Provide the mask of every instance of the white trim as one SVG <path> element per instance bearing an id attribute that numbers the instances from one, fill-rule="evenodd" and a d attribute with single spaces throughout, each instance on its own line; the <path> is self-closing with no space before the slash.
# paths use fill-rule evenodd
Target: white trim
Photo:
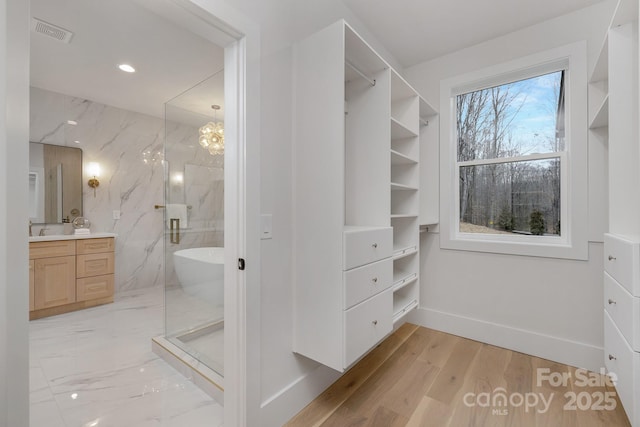
<path id="1" fill-rule="evenodd" d="M 519 162 L 541 160 L 552 159 L 561 157 L 563 152 L 549 152 L 551 153 L 539 154 L 534 154 L 521 156 L 509 157 L 502 157 L 490 159 L 478 159 L 467 161 L 457 162 L 458 167 L 485 165 L 498 164 Z"/>
<path id="2" fill-rule="evenodd" d="M 0 0 L 0 237 L 0 308 L 0 426 L 25 427 L 29 425 L 29 371 L 28 286 L 28 241 L 27 237 L 28 213 L 29 89 L 29 2 L 22 0 Z"/>
<path id="3" fill-rule="evenodd" d="M 577 42 L 441 81 L 440 94 L 441 109 L 440 144 L 440 220 L 441 248 L 506 254 L 588 260 L 588 231 L 587 154 L 588 150 L 587 129 L 587 105 L 586 42 Z M 458 203 L 459 166 L 508 162 L 512 159 L 495 159 L 457 163 L 457 146 L 454 126 L 455 118 L 455 95 L 548 73 L 566 68 L 566 83 L 565 88 L 566 146 L 564 152 L 522 156 L 522 161 L 557 157 L 561 157 L 561 223 L 563 227 L 561 237 L 543 236 L 509 236 L 501 235 L 460 233 L 458 227 L 459 218 Z"/>
<path id="4" fill-rule="evenodd" d="M 262 420 L 268 420 L 270 425 L 284 425 L 292 416 L 300 411 L 323 392 L 327 388 L 339 378 L 342 374 L 334 370 L 323 365 L 319 365 L 317 368 L 299 377 L 281 390 L 266 399 L 261 406 Z"/>
<path id="5" fill-rule="evenodd" d="M 429 328 L 482 342 L 576 367 L 589 369 L 597 372 L 602 366 L 604 355 L 603 348 L 588 344 L 536 332 L 471 318 L 456 314 L 425 308 L 419 308 L 410 314 L 408 321 Z"/>

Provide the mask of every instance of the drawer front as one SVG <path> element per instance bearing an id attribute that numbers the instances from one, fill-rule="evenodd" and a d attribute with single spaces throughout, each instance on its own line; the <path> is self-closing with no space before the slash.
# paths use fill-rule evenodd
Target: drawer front
<path id="1" fill-rule="evenodd" d="M 604 272 L 604 305 L 605 309 L 620 331 L 634 351 L 640 351 L 640 298 L 634 297 L 608 274 Z"/>
<path id="2" fill-rule="evenodd" d="M 634 386 L 633 382 L 636 376 L 640 373 L 634 371 L 634 358 L 640 357 L 640 354 L 632 351 L 617 328 L 614 324 L 610 316 L 605 312 L 604 319 L 604 347 L 605 365 L 608 373 L 613 373 L 617 376 L 616 390 L 630 421 L 634 419 L 636 410 L 635 406 L 636 396 L 634 396 Z"/>
<path id="3" fill-rule="evenodd" d="M 76 240 L 76 248 L 77 254 L 88 254 L 108 252 L 114 252 L 114 238 L 96 238 L 94 239 L 80 239 Z"/>
<path id="4" fill-rule="evenodd" d="M 78 255 L 77 260 L 77 278 L 110 274 L 114 273 L 114 252 L 109 253 L 90 254 L 82 255 Z"/>
<path id="5" fill-rule="evenodd" d="M 114 274 L 110 274 L 106 275 L 77 279 L 77 301 L 84 301 L 113 296 L 114 290 Z"/>
<path id="6" fill-rule="evenodd" d="M 389 333 L 392 331 L 393 324 L 392 321 L 393 301 L 392 290 L 388 289 L 352 308 L 344 312 L 345 322 L 345 368 L 349 366 L 374 346 Z"/>
<path id="7" fill-rule="evenodd" d="M 630 292 L 633 296 L 640 296 L 640 287 L 638 283 L 638 270 L 640 266 L 639 244 L 610 234 L 605 234 L 604 243 L 604 266 L 607 273 Z"/>
<path id="8" fill-rule="evenodd" d="M 393 277 L 393 261 L 390 258 L 380 261 L 347 271 L 343 273 L 344 291 L 344 308 L 347 309 L 364 300 L 388 288 L 392 285 Z"/>
<path id="9" fill-rule="evenodd" d="M 29 258 L 32 259 L 66 256 L 75 255 L 76 251 L 75 241 L 71 240 L 61 240 L 57 241 L 31 242 L 29 245 Z"/>
<path id="10" fill-rule="evenodd" d="M 370 229 L 359 231 L 344 231 L 344 270 L 347 270 L 377 261 L 391 256 L 393 251 L 393 230 L 390 226 L 385 228 Z"/>

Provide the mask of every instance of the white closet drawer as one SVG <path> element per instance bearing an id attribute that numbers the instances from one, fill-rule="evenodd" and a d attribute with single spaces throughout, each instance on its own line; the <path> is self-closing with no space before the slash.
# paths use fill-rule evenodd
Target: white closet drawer
<path id="1" fill-rule="evenodd" d="M 344 289 L 344 309 L 347 309 L 360 302 L 390 287 L 393 281 L 393 262 L 390 258 L 347 271 L 343 273 Z"/>
<path id="2" fill-rule="evenodd" d="M 389 227 L 372 228 L 355 227 L 345 229 L 343 234 L 344 238 L 344 271 L 392 256 L 393 246 L 393 229 Z"/>
<path id="3" fill-rule="evenodd" d="M 352 364 L 392 331 L 393 326 L 392 319 L 393 295 L 390 288 L 344 312 L 345 326 L 345 368 Z"/>
<path id="4" fill-rule="evenodd" d="M 636 416 L 635 402 L 638 397 L 635 390 L 640 381 L 638 368 L 640 367 L 640 353 L 634 352 L 630 348 L 622 335 L 615 325 L 608 313 L 605 312 L 604 319 L 604 347 L 605 365 L 608 373 L 613 373 L 617 376 L 616 390 L 621 401 L 628 416 L 629 420 L 633 421 Z"/>
<path id="5" fill-rule="evenodd" d="M 628 240 L 616 235 L 609 234 L 605 234 L 604 241 L 604 266 L 606 272 L 634 296 L 640 296 L 640 243 Z"/>
<path id="6" fill-rule="evenodd" d="M 640 351 L 640 298 L 634 297 L 608 274 L 604 272 L 604 307 L 626 340 L 634 351 Z"/>

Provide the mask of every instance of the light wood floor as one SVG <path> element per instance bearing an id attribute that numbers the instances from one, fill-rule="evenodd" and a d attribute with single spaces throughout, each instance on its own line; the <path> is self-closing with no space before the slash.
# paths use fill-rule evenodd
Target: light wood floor
<path id="1" fill-rule="evenodd" d="M 406 323 L 286 424 L 287 427 L 333 426 L 338 427 L 361 426 L 397 427 L 492 426 L 542 426 L 546 427 L 631 426 L 616 395 L 614 410 L 592 410 L 592 405 L 606 405 L 600 398 L 607 392 L 616 392 L 612 386 L 586 386 L 581 383 L 585 376 L 572 367 L 486 344 Z M 547 368 L 552 375 L 567 374 L 566 383 L 554 386 L 545 380 L 538 381 L 538 368 Z M 501 406 L 499 400 L 490 400 L 501 393 L 500 386 L 511 403 Z M 579 400 L 572 406 L 571 395 L 579 396 Z M 520 400 L 520 396 L 530 402 L 529 408 Z M 595 380 L 605 380 L 599 376 Z"/>

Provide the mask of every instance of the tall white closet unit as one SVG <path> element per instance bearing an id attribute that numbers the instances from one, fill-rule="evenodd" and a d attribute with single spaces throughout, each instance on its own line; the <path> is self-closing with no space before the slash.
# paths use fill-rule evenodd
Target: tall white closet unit
<path id="1" fill-rule="evenodd" d="M 639 111 L 638 106 L 639 88 L 638 0 L 620 0 L 590 79 L 590 127 L 593 137 L 603 137 L 608 139 L 609 172 L 609 231 L 604 238 L 604 362 L 608 372 L 617 379 L 616 390 L 632 425 L 640 427 L 640 193 L 638 189 L 640 177 Z"/>
<path id="2" fill-rule="evenodd" d="M 343 371 L 364 355 L 397 326 L 408 312 L 418 304 L 419 237 L 419 167 L 420 97 L 345 21 L 339 21 L 297 44 L 295 49 L 294 162 L 294 351 L 339 371 Z"/>

